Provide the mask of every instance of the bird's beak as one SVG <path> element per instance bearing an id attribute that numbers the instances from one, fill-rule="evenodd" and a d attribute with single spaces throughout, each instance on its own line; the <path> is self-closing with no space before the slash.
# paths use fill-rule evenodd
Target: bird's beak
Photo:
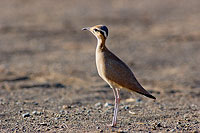
<path id="1" fill-rule="evenodd" d="M 84 27 L 86 28 L 82 28 L 82 30 L 86 30 L 90 31 L 90 27 Z"/>

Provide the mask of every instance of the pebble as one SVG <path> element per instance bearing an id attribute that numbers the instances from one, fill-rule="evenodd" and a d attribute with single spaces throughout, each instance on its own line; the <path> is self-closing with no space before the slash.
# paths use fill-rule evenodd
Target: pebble
<path id="1" fill-rule="evenodd" d="M 161 123 L 159 123 L 158 122 L 157 127 L 162 127 Z"/>
<path id="2" fill-rule="evenodd" d="M 52 129 L 48 128 L 47 127 L 46 131 L 50 131 Z"/>
<path id="3" fill-rule="evenodd" d="M 189 115 L 188 114 L 184 114 L 184 118 L 189 118 Z"/>
<path id="4" fill-rule="evenodd" d="M 101 104 L 103 103 L 99 102 L 94 105 L 97 107 L 101 107 L 103 105 Z"/>
<path id="5" fill-rule="evenodd" d="M 37 111 L 33 111 L 32 114 L 35 115 L 41 115 L 42 113 Z"/>
<path id="6" fill-rule="evenodd" d="M 169 131 L 174 132 L 177 131 L 175 130 L 177 129 L 173 129 Z"/>
<path id="7" fill-rule="evenodd" d="M 58 111 L 62 114 L 65 114 L 65 111 L 63 110 Z"/>
<path id="8" fill-rule="evenodd" d="M 135 102 L 136 100 L 132 98 L 129 98 L 124 101 L 130 103 L 131 102 Z"/>
<path id="9" fill-rule="evenodd" d="M 114 105 L 106 102 L 104 105 L 104 107 L 110 107 Z"/>
<path id="10" fill-rule="evenodd" d="M 167 128 L 169 127 L 165 124 L 164 123 L 163 128 Z"/>
<path id="11" fill-rule="evenodd" d="M 124 108 L 126 110 L 130 109 L 128 108 L 130 107 L 126 105 Z"/>
<path id="12" fill-rule="evenodd" d="M 73 108 L 69 105 L 63 105 L 62 108 L 65 109 L 70 109 Z"/>
<path id="13" fill-rule="evenodd" d="M 154 130 L 156 130 L 156 127 L 154 126 L 151 128 Z"/>
<path id="14" fill-rule="evenodd" d="M 43 123 L 45 122 L 41 123 L 40 124 L 40 125 L 45 126 L 47 126 L 47 123 Z"/>
<path id="15" fill-rule="evenodd" d="M 56 117 L 55 120 L 59 120 L 60 118 L 61 117 Z"/>
<path id="16" fill-rule="evenodd" d="M 61 128 L 65 128 L 64 124 L 63 126 L 62 124 Z"/>
<path id="17" fill-rule="evenodd" d="M 137 99 L 136 102 L 141 102 L 143 100 L 141 99 Z"/>
<path id="18" fill-rule="evenodd" d="M 33 103 L 34 105 L 38 105 L 40 103 L 34 102 Z"/>
<path id="19" fill-rule="evenodd" d="M 66 86 L 60 83 L 57 83 L 52 86 L 55 86 L 55 88 L 66 88 Z"/>
<path id="20" fill-rule="evenodd" d="M 92 110 L 88 110 L 87 113 L 89 114 L 91 111 Z"/>
<path id="21" fill-rule="evenodd" d="M 135 115 L 137 114 L 135 112 L 129 111 L 130 114 Z"/>
<path id="22" fill-rule="evenodd" d="M 29 114 L 28 112 L 21 115 L 25 118 L 26 117 L 30 117 L 30 112 Z"/>
<path id="23" fill-rule="evenodd" d="M 54 128 L 59 128 L 59 126 L 54 126 Z"/>

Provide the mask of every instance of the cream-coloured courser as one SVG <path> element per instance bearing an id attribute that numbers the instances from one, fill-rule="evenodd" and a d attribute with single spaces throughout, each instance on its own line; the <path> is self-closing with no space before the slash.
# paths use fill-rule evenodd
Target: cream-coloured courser
<path id="1" fill-rule="evenodd" d="M 84 28 L 81 30 L 87 30 L 93 33 L 97 39 L 98 40 L 96 50 L 96 64 L 98 72 L 101 78 L 107 82 L 113 90 L 115 98 L 114 114 L 113 119 L 111 126 L 116 126 L 117 122 L 117 116 L 118 106 L 120 101 L 119 90 L 120 88 L 124 88 L 144 95 L 150 98 L 155 99 L 157 99 L 153 96 L 142 87 L 136 79 L 133 73 L 127 65 L 115 55 L 105 46 L 105 42 L 108 36 L 108 30 L 106 26 L 102 25 L 96 25 L 96 26 Z"/>

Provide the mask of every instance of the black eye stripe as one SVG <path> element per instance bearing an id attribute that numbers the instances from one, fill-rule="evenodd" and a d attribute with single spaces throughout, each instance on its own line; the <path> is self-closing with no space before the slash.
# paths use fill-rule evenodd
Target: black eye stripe
<path id="1" fill-rule="evenodd" d="M 104 37 L 105 38 L 106 38 L 104 34 L 104 32 L 100 31 L 99 31 Z"/>
<path id="2" fill-rule="evenodd" d="M 104 37 L 105 38 L 106 38 L 104 32 L 100 30 L 96 29 L 93 30 L 96 31 L 97 33 L 97 31 L 101 33 Z"/>
<path id="3" fill-rule="evenodd" d="M 94 31 L 100 31 L 98 29 L 94 29 Z"/>

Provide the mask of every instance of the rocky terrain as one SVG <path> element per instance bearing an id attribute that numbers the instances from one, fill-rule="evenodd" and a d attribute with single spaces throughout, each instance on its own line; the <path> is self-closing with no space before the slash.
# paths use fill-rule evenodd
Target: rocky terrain
<path id="1" fill-rule="evenodd" d="M 109 1 L 105 0 L 98 1 L 60 0 L 56 1 L 50 0 L 43 1 L 37 0 L 16 0 L 10 1 L 1 1 L 0 8 L 0 102 L 0 132 L 116 132 L 193 132 L 197 133 L 200 129 L 200 35 L 200 3 L 198 0 L 188 1 L 184 0 L 180 2 L 171 0 L 161 1 L 157 0 L 153 1 L 130 0 L 118 1 L 113 0 Z M 84 27 L 93 26 L 98 24 L 105 24 L 109 29 L 109 37 L 107 41 L 107 47 L 129 65 L 144 88 L 157 98 L 155 101 L 135 93 L 131 93 L 125 90 L 121 90 L 121 101 L 118 116 L 118 123 L 117 127 L 113 128 L 106 126 L 112 122 L 114 97 L 112 91 L 106 83 L 98 76 L 95 64 L 95 55 L 96 39 L 91 33 L 80 31 Z"/>

